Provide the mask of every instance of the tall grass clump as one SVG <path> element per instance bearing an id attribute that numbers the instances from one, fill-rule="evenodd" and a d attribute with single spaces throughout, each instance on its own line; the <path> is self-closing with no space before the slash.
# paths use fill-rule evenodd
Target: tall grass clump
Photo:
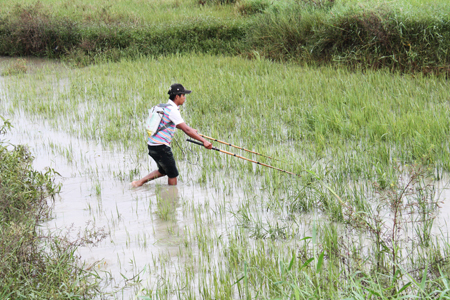
<path id="1" fill-rule="evenodd" d="M 266 57 L 279 60 L 293 59 L 308 62 L 313 61 L 321 63 L 338 62 L 346 65 L 375 68 L 387 67 L 392 70 L 409 71 L 419 71 L 427 73 L 447 74 L 449 70 L 450 56 L 447 50 L 450 45 L 450 20 L 448 12 L 448 6 L 436 4 L 438 10 L 425 10 L 421 7 L 402 2 L 397 4 L 373 1 L 368 3 L 342 2 L 337 2 L 332 5 L 318 6 L 311 3 L 299 2 L 292 2 L 290 6 L 269 10 L 254 23 L 253 33 L 250 37 L 253 47 L 260 49 Z"/>
<path id="2" fill-rule="evenodd" d="M 93 274 L 87 272 L 79 266 L 75 254 L 76 244 L 63 237 L 40 233 L 39 223 L 48 218 L 51 211 L 49 197 L 53 197 L 59 190 L 59 186 L 53 182 L 54 171 L 39 172 L 32 169 L 33 158 L 25 146 L 12 146 L 0 141 L 0 238 L 2 242 L 0 246 L 0 299 L 65 299 L 91 299 L 96 292 L 97 283 Z M 9 129 L 11 125 L 8 121 L 4 119 L 0 127 L 0 134 Z"/>

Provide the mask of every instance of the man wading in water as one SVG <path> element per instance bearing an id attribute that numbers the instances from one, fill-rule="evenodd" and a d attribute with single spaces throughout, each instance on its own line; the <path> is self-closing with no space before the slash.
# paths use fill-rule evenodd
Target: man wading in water
<path id="1" fill-rule="evenodd" d="M 149 154 L 156 162 L 158 169 L 152 172 L 141 179 L 131 183 L 133 187 L 138 187 L 151 180 L 167 175 L 169 185 L 177 185 L 177 176 L 179 175 L 173 155 L 170 146 L 176 128 L 183 130 L 187 135 L 203 143 L 204 147 L 208 149 L 212 149 L 212 144 L 198 135 L 196 130 L 188 126 L 181 117 L 179 110 L 179 106 L 183 105 L 186 100 L 186 94 L 190 94 L 191 90 L 187 90 L 180 84 L 172 84 L 168 92 L 170 100 L 166 103 L 170 105 L 163 108 L 164 112 L 161 122 L 159 125 L 159 131 L 148 139 L 148 144 Z"/>

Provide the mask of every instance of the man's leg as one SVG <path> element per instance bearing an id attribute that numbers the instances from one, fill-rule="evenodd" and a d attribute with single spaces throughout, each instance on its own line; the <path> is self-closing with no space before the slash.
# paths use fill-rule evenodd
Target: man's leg
<path id="1" fill-rule="evenodd" d="M 139 187 L 143 185 L 143 184 L 147 182 L 163 176 L 165 175 L 161 174 L 158 170 L 155 170 L 141 179 L 136 181 L 134 181 L 131 183 L 133 187 Z M 169 186 L 170 184 L 170 177 L 169 179 Z M 175 179 L 175 186 L 176 184 L 176 177 Z"/>
<path id="2" fill-rule="evenodd" d="M 168 185 L 177 185 L 177 177 L 173 177 L 175 178 L 168 178 Z"/>

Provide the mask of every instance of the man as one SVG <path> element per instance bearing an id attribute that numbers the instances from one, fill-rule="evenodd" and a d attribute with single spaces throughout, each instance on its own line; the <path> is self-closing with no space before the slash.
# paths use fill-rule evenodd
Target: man
<path id="1" fill-rule="evenodd" d="M 163 176 L 168 176 L 168 185 L 177 185 L 177 176 L 179 175 L 173 155 L 170 146 L 176 128 L 183 130 L 187 135 L 203 143 L 204 147 L 208 149 L 212 149 L 212 144 L 197 134 L 197 131 L 188 126 L 181 117 L 179 110 L 179 106 L 183 105 L 186 100 L 186 94 L 190 94 L 191 90 L 187 90 L 180 84 L 176 83 L 171 86 L 168 93 L 169 95 L 168 106 L 163 108 L 164 112 L 161 122 L 159 126 L 159 131 L 148 139 L 148 144 L 149 154 L 156 162 L 158 169 L 152 172 L 141 179 L 132 182 L 132 187 L 138 187 L 147 182 Z"/>

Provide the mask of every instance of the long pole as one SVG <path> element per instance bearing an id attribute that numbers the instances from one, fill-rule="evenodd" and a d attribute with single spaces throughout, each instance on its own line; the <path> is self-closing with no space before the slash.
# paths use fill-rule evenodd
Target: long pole
<path id="1" fill-rule="evenodd" d="M 244 160 L 249 161 L 253 163 L 267 167 L 286 173 L 300 177 L 302 176 L 285 170 L 284 170 L 256 161 L 246 158 L 230 152 L 214 147 L 212 147 L 212 150 L 216 150 L 216 151 L 230 155 Z M 187 141 L 195 144 L 202 145 L 203 147 L 203 143 L 189 139 L 187 139 Z"/>
<path id="2" fill-rule="evenodd" d="M 232 144 L 227 142 L 221 141 L 217 139 L 203 135 L 204 134 L 198 134 L 201 136 L 207 139 L 209 139 L 226 145 L 242 150 L 258 155 L 268 158 L 276 160 L 278 160 L 269 156 L 264 155 L 251 150 L 249 150 L 239 146 L 233 145 Z"/>

